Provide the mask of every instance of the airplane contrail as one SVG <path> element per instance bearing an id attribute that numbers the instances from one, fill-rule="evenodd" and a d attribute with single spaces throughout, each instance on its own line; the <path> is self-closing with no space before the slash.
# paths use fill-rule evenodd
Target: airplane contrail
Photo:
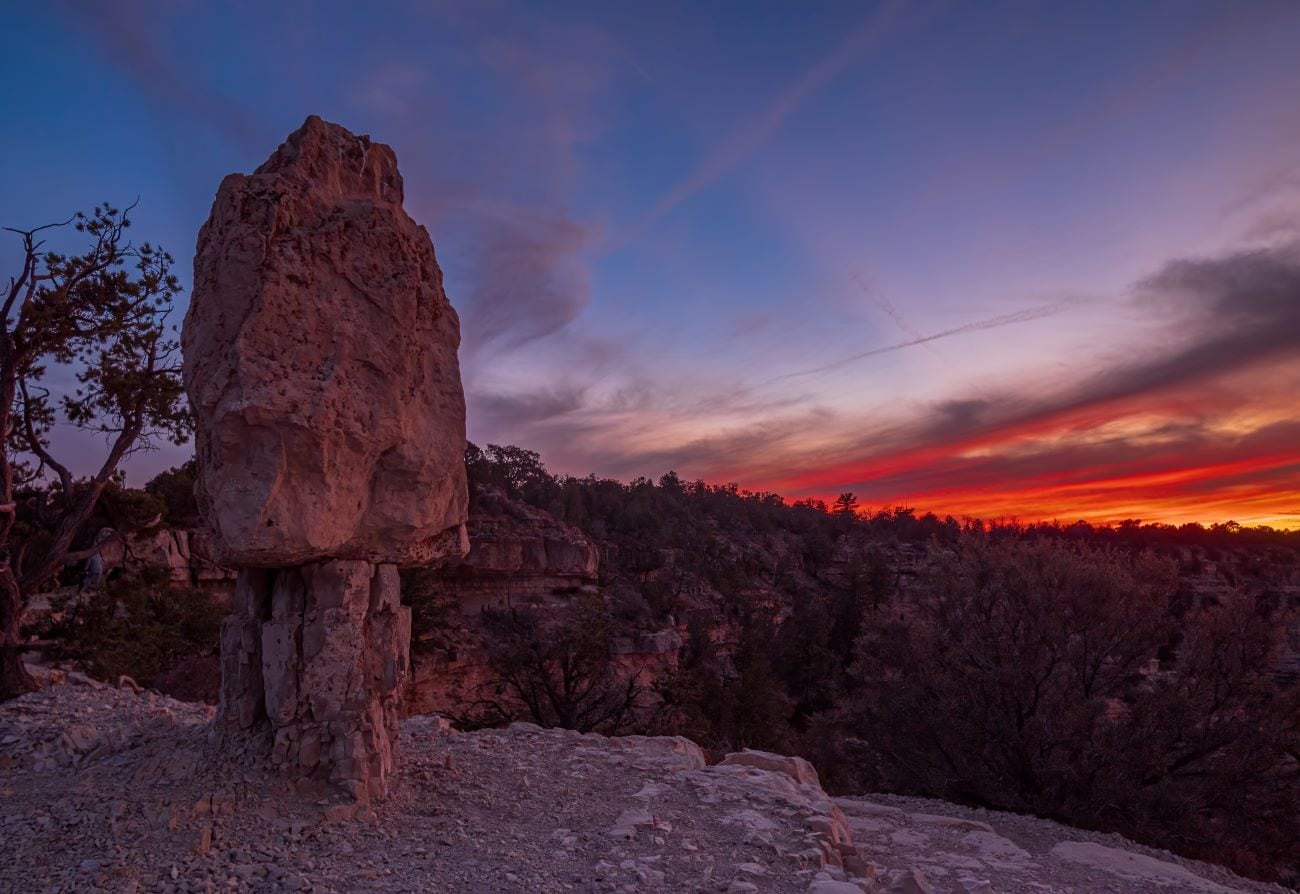
<path id="1" fill-rule="evenodd" d="M 880 310 L 890 317 L 900 331 L 914 340 L 923 338 L 922 334 L 906 322 L 889 299 L 873 291 L 864 280 L 859 272 L 853 278 L 865 296 Z M 939 359 L 943 359 L 933 347 L 926 345 L 926 350 Z"/>
<path id="2" fill-rule="evenodd" d="M 916 22 L 903 19 L 908 10 L 907 0 L 886 0 L 849 32 L 831 53 L 813 65 L 783 91 L 759 114 L 732 133 L 685 178 L 674 186 L 640 217 L 627 232 L 613 235 L 605 247 L 606 252 L 616 250 L 632 242 L 673 209 L 716 181 L 784 125 L 786 121 L 813 93 L 838 76 L 863 54 Z"/>
<path id="3" fill-rule="evenodd" d="M 906 323 L 892 303 L 886 298 L 873 292 L 863 279 L 861 274 L 854 274 L 853 279 L 867 298 L 879 309 L 888 315 L 902 332 L 914 339 L 923 338 L 922 334 Z"/>
<path id="4" fill-rule="evenodd" d="M 764 381 L 761 385 L 828 372 L 867 358 L 895 352 L 911 347 L 925 345 L 946 338 L 972 332 L 985 331 L 1015 324 L 1033 321 L 1058 314 L 1077 304 L 1076 300 L 1071 299 L 1011 313 L 969 323 L 940 332 L 857 353 L 823 365 L 776 376 Z"/>

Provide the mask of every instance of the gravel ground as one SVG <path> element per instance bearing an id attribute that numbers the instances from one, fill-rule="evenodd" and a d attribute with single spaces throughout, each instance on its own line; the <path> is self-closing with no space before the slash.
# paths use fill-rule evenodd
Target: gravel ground
<path id="1" fill-rule="evenodd" d="M 219 750 L 209 743 L 210 708 L 84 683 L 53 686 L 0 707 L 0 890 L 7 892 L 370 891 L 392 892 L 737 891 L 804 892 L 818 868 L 798 855 L 817 852 L 815 836 L 804 821 L 818 812 L 801 794 L 763 788 L 776 774 L 705 771 L 698 749 L 686 740 L 599 737 L 518 725 L 509 730 L 456 734 L 437 717 L 413 717 L 403 725 L 403 754 L 391 796 L 372 813 L 353 820 L 350 806 L 322 791 L 297 791 L 254 756 L 258 749 L 233 744 Z"/>
<path id="2" fill-rule="evenodd" d="M 262 743 L 230 740 L 217 747 L 211 732 L 212 708 L 70 676 L 70 680 L 0 706 L 0 892 L 365 892 L 618 892 L 661 891 L 795 894 L 927 894 L 1119 892 L 1138 894 L 1279 894 L 1281 888 L 1241 880 L 1223 869 L 1047 821 L 918 799 L 877 796 L 830 801 L 806 762 L 749 752 L 708 768 L 697 746 L 683 739 L 584 735 L 517 724 L 506 730 L 455 733 L 437 716 L 412 717 L 402 724 L 402 755 L 388 800 L 363 812 L 327 790 L 293 786 L 260 758 Z"/>

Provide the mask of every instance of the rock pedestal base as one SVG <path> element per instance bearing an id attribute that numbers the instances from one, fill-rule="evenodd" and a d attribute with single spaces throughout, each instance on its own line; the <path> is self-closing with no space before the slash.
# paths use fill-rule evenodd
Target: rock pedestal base
<path id="1" fill-rule="evenodd" d="M 327 781 L 361 801 L 384 797 L 397 746 L 400 694 L 409 668 L 410 610 L 400 605 L 400 584 L 396 565 L 347 560 L 333 560 L 280 569 L 243 569 L 238 574 L 233 614 L 224 620 L 221 631 L 222 684 L 217 724 L 225 731 L 272 731 L 272 757 L 292 778 Z"/>

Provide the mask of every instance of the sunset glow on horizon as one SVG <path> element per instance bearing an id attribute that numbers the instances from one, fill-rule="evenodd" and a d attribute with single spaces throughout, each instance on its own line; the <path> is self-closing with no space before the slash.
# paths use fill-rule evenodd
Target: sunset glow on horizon
<path id="1" fill-rule="evenodd" d="M 147 2 L 103 5 L 67 0 L 10 11 L 14 50 L 1 61 L 11 130 L 3 135 L 3 226 L 37 226 L 103 200 L 139 200 L 134 233 L 168 247 L 183 273 L 221 177 L 253 168 L 311 112 L 393 146 L 406 182 L 406 209 L 431 232 L 460 323 L 470 439 L 537 450 L 552 473 L 620 478 L 678 476 L 800 499 L 855 494 L 865 509 L 900 506 L 957 517 L 1300 526 L 1300 52 L 1300 5 L 1286 0 L 1057 4 L 832 1 L 809 8 L 768 4 L 404 4 L 235 7 Z M 167 449 L 132 460 L 131 483 L 188 458 L 188 449 Z"/>
<path id="2" fill-rule="evenodd" d="M 884 496 L 863 510 L 903 507 L 946 517 L 1029 522 L 1058 521 L 1064 524 L 1080 521 L 1109 526 L 1126 521 L 1179 525 L 1188 523 L 1211 524 L 1232 521 L 1245 525 L 1300 530 L 1300 513 L 1295 500 L 1300 481 L 1300 463 L 1293 455 L 1204 467 L 1173 469 L 1145 474 L 1118 474 L 1092 473 L 1087 480 L 1067 485 L 1054 480 L 980 487 L 972 486 L 927 491 L 919 498 L 907 492 Z M 1243 474 L 1268 474 L 1266 484 L 1240 480 Z M 827 492 L 814 496 L 832 504 L 838 493 Z M 1279 493 L 1276 482 L 1287 481 L 1289 490 Z M 771 488 L 780 493 L 780 481 Z"/>

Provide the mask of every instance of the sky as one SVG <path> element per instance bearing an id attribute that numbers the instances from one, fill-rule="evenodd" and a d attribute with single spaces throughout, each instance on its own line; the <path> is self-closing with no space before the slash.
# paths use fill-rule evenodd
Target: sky
<path id="1" fill-rule="evenodd" d="M 138 203 L 133 233 L 170 249 L 187 284 L 196 234 L 224 174 L 254 169 L 311 113 L 394 146 L 406 183 L 406 210 L 430 230 L 461 325 L 470 439 L 537 449 L 551 472 L 629 479 L 666 473 L 798 498 L 854 493 L 865 508 L 903 506 L 957 516 L 1300 525 L 1300 4 L 1287 0 L 1064 3 L 936 0 L 696 3 L 336 2 L 0 2 L 9 38 L 0 60 L 0 226 L 37 226 L 103 200 Z M 131 460 L 133 484 L 188 457 L 188 448 L 166 448 Z M 65 426 L 56 443 L 87 470 L 104 446 Z M 0 274 L 13 265 L 13 244 L 0 243 Z"/>

